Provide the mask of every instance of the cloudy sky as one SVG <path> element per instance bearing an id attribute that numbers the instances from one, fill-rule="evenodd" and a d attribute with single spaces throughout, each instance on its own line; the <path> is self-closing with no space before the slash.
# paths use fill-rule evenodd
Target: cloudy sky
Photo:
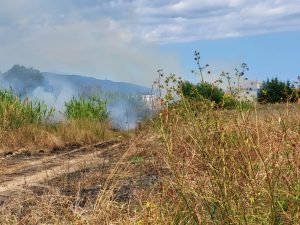
<path id="1" fill-rule="evenodd" d="M 250 79 L 264 80 L 268 77 L 277 76 L 283 79 L 295 80 L 300 73 L 300 0 L 168 0 L 0 0 L 0 70 L 5 71 L 15 64 L 20 64 L 45 71 L 69 74 L 80 74 L 93 76 L 98 78 L 132 82 L 149 86 L 156 75 L 157 69 L 163 68 L 166 73 L 175 73 L 191 80 L 196 79 L 189 71 L 195 67 L 193 60 L 193 50 L 199 50 L 203 64 L 209 63 L 213 72 L 218 75 L 222 70 L 232 71 L 234 67 L 238 67 L 242 62 L 246 62 L 250 68 L 248 75 Z"/>

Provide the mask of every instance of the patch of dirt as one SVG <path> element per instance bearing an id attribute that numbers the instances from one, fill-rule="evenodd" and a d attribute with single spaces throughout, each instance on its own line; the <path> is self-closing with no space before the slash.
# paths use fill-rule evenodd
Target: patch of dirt
<path id="1" fill-rule="evenodd" d="M 60 195 L 71 197 L 76 205 L 83 207 L 87 205 L 95 203 L 98 195 L 110 189 L 113 191 L 111 197 L 114 200 L 120 202 L 127 202 L 131 200 L 137 190 L 149 188 L 159 181 L 158 173 L 151 167 L 151 159 L 144 158 L 142 162 L 134 163 L 130 161 L 131 154 L 130 147 L 138 148 L 127 141 L 114 140 L 87 146 L 73 145 L 62 149 L 58 148 L 47 152 L 41 152 L 35 155 L 26 154 L 28 155 L 11 155 L 0 160 L 5 169 L 0 171 L 0 206 L 5 204 L 11 200 L 13 196 L 25 195 L 44 196 L 54 191 Z M 141 152 L 146 151 L 142 146 L 138 146 Z M 116 186 L 111 186 L 117 184 Z"/>
<path id="2" fill-rule="evenodd" d="M 103 151 L 107 151 L 111 148 L 116 148 L 120 145 L 119 141 L 109 141 L 109 142 L 93 145 L 81 147 L 70 150 L 70 149 L 63 151 L 59 154 L 39 156 L 24 156 L 19 155 L 6 158 L 2 158 L 0 162 L 5 169 L 1 170 L 0 183 L 0 193 L 5 192 L 12 190 L 22 189 L 22 185 L 34 185 L 44 181 L 45 179 L 48 180 L 66 173 L 71 173 L 69 172 L 80 170 L 83 162 L 89 163 L 91 160 L 96 158 L 99 161 L 103 162 L 105 160 L 103 158 L 99 158 L 96 156 Z M 106 145 L 106 148 L 102 147 Z"/>

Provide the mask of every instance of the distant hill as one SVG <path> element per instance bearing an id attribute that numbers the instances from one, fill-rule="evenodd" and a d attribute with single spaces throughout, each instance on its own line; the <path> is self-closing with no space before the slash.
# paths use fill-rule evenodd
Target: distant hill
<path id="1" fill-rule="evenodd" d="M 43 72 L 42 74 L 45 78 L 48 84 L 53 87 L 61 86 L 66 83 L 71 86 L 78 90 L 79 92 L 88 93 L 99 91 L 108 92 L 116 92 L 128 94 L 133 94 L 138 93 L 145 94 L 150 92 L 150 89 L 142 86 L 124 82 L 117 82 L 109 80 L 102 80 L 86 76 L 74 75 L 54 74 L 56 73 Z"/>
<path id="2" fill-rule="evenodd" d="M 26 95 L 30 95 L 37 88 L 42 89 L 47 92 L 54 93 L 52 94 L 57 95 L 64 89 L 70 89 L 76 95 L 89 95 L 94 94 L 101 91 L 106 92 L 115 92 L 127 94 L 136 94 L 134 93 L 146 94 L 150 92 L 149 88 L 129 83 L 121 82 L 117 82 L 109 80 L 102 80 L 87 76 L 73 75 L 57 74 L 46 72 L 41 72 L 33 68 L 29 68 L 19 65 L 14 65 L 11 69 L 4 73 L 0 75 L 1 85 L 2 87 L 11 89 L 18 94 L 22 96 Z"/>

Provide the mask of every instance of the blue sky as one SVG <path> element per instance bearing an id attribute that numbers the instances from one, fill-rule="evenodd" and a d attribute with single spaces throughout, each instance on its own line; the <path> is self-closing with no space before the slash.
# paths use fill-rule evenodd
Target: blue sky
<path id="1" fill-rule="evenodd" d="M 193 51 L 200 50 L 202 63 L 209 63 L 214 74 L 218 74 L 223 70 L 231 72 L 243 62 L 247 63 L 250 68 L 248 75 L 250 79 L 262 81 L 268 77 L 277 76 L 284 80 L 295 80 L 300 73 L 299 61 L 300 57 L 300 0 L 193 0 L 39 0 L 0 0 L 0 70 L 5 71 L 16 63 L 46 71 L 69 74 L 83 74 L 102 79 L 108 79 L 131 82 L 150 86 L 156 75 L 156 69 L 163 68 L 166 73 L 175 73 L 188 79 L 195 80 L 194 76 L 189 71 L 194 68 L 193 57 Z"/>
<path id="2" fill-rule="evenodd" d="M 247 75 L 249 79 L 261 81 L 267 78 L 278 77 L 283 80 L 288 80 L 295 81 L 300 73 L 300 32 L 295 31 L 293 32 L 269 33 L 270 34 L 256 35 L 243 37 L 229 38 L 217 40 L 208 40 L 196 41 L 189 43 L 181 43 L 166 45 L 163 47 L 168 51 L 172 50 L 180 55 L 180 60 L 184 73 L 189 80 L 197 81 L 197 78 L 190 71 L 195 68 L 195 64 L 193 60 L 193 52 L 196 50 L 200 51 L 201 55 L 201 61 L 203 65 L 208 64 L 215 75 L 219 75 L 222 71 L 234 73 L 234 68 L 238 67 L 244 62 L 248 64 L 249 68 Z"/>

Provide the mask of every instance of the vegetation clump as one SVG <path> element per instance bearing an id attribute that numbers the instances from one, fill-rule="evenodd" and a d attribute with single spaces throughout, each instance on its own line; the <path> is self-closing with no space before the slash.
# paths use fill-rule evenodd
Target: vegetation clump
<path id="1" fill-rule="evenodd" d="M 97 96 L 93 96 L 88 98 L 87 99 L 83 97 L 77 98 L 73 97 L 70 101 L 66 102 L 65 103 L 66 110 L 65 111 L 65 115 L 67 119 L 90 119 L 99 121 L 103 121 L 107 119 L 109 114 L 106 107 L 106 102 L 100 99 L 101 98 Z"/>
<path id="2" fill-rule="evenodd" d="M 1 74 L 1 76 L 4 82 L 5 86 L 10 88 L 19 96 L 24 97 L 34 90 L 35 88 L 39 86 L 43 86 L 45 82 L 45 78 L 42 73 L 38 70 L 31 68 L 27 68 L 23 66 L 19 65 L 14 65 L 12 68 L 3 74 Z"/>
<path id="3" fill-rule="evenodd" d="M 54 112 L 53 108 L 49 109 L 45 103 L 36 100 L 30 101 L 28 97 L 23 100 L 18 97 L 14 95 L 12 91 L 0 90 L 0 128 L 5 129 L 17 128 L 27 124 L 36 124 L 44 122 L 50 119 Z"/>
<path id="4" fill-rule="evenodd" d="M 196 84 L 192 84 L 192 83 L 188 81 L 184 81 L 181 86 L 182 92 L 185 97 L 190 99 L 193 100 L 201 100 L 206 99 L 219 105 L 221 105 L 224 97 L 224 91 L 220 88 L 210 83 L 206 82 Z"/>
<path id="5" fill-rule="evenodd" d="M 278 78 L 274 78 L 270 80 L 268 80 L 263 82 L 261 87 L 258 92 L 258 99 L 257 97 L 258 102 L 263 103 L 274 103 L 291 102 L 295 102 L 298 100 L 299 96 L 299 92 L 294 85 L 292 85 L 289 81 L 285 82 L 278 80 Z"/>
<path id="6" fill-rule="evenodd" d="M 153 85 L 157 87 L 160 97 L 164 91 L 166 100 L 167 99 L 185 99 L 191 101 L 197 106 L 197 102 L 208 101 L 213 104 L 215 108 L 232 109 L 249 109 L 252 105 L 251 100 L 245 96 L 250 93 L 247 88 L 243 88 L 241 82 L 248 80 L 245 77 L 245 72 L 249 69 L 247 64 L 243 63 L 240 69 L 235 69 L 235 74 L 233 77 L 228 73 L 222 72 L 217 80 L 211 83 L 206 81 L 207 77 L 211 76 L 211 71 L 207 70 L 210 65 L 201 66 L 200 61 L 200 54 L 196 50 L 194 54 L 194 59 L 197 65 L 197 69 L 191 72 L 199 77 L 199 82 L 195 84 L 191 82 L 182 80 L 181 78 L 177 78 L 174 74 L 169 75 L 163 80 L 164 75 L 161 69 L 158 71 L 159 77 Z M 172 94 L 176 93 L 177 97 Z M 207 75 L 203 73 L 207 71 Z M 169 100 L 166 101 L 169 103 Z"/>
<path id="7" fill-rule="evenodd" d="M 164 151 L 157 152 L 169 171 L 170 176 L 164 176 L 161 186 L 164 197 L 158 196 L 149 200 L 150 210 L 157 213 L 156 224 L 168 219 L 168 224 L 297 224 L 300 219 L 299 167 L 297 157 L 299 153 L 299 107 L 292 105 L 280 105 L 269 108 L 267 106 L 254 104 L 254 107 L 246 110 L 225 110 L 214 107 L 217 101 L 204 96 L 210 91 L 202 92 L 196 89 L 198 85 L 180 82 L 171 74 L 173 85 L 168 84 L 163 87 L 167 90 L 161 91 L 168 93 L 163 100 L 167 108 L 161 112 L 158 119 L 153 122 L 164 144 Z M 238 96 L 241 90 L 238 84 L 237 88 L 228 88 L 229 92 L 222 94 L 222 103 L 226 101 L 229 105 L 242 102 Z M 154 218 L 143 214 L 141 221 L 150 221 Z M 243 69 L 237 72 L 237 84 L 244 73 Z M 291 102 L 291 97 L 284 99 Z M 200 83 L 204 85 L 203 76 Z M 229 86 L 232 78 L 228 78 Z M 292 96 L 291 91 L 286 96 Z M 165 80 L 170 81 L 169 76 Z"/>

